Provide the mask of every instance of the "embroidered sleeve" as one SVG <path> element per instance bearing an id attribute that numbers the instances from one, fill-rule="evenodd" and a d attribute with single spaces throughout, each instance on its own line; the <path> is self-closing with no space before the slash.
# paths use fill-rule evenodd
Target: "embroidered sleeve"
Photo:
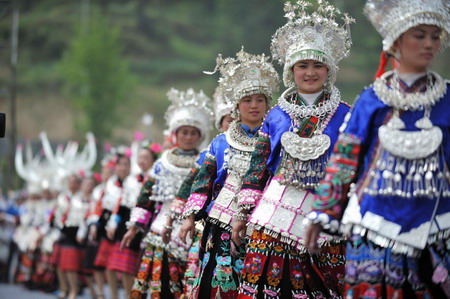
<path id="1" fill-rule="evenodd" d="M 187 202 L 184 208 L 183 214 L 182 218 L 186 218 L 191 215 L 196 213 L 208 204 L 213 186 L 213 183 L 217 176 L 217 167 L 215 157 L 211 154 L 208 153 L 204 162 L 202 166 L 199 171 L 198 175 L 196 176 L 191 189 L 191 193 Z"/>
<path id="2" fill-rule="evenodd" d="M 186 203 L 191 193 L 191 188 L 193 184 L 194 180 L 199 172 L 199 168 L 192 168 L 190 173 L 187 177 L 183 182 L 176 196 L 171 205 L 171 215 L 174 219 L 182 214 Z"/>
<path id="3" fill-rule="evenodd" d="M 151 204 L 150 197 L 152 194 L 152 188 L 155 183 L 155 179 L 153 177 L 149 177 L 142 187 L 139 195 L 137 199 L 137 203 L 136 206 L 140 207 L 145 209 L 150 207 Z"/>
<path id="4" fill-rule="evenodd" d="M 316 191 L 317 196 L 312 206 L 315 212 L 307 216 L 310 220 L 317 223 L 321 223 L 324 228 L 334 220 L 340 221 L 349 199 L 348 194 L 351 183 L 356 182 L 360 174 L 367 170 L 363 166 L 371 163 L 372 155 L 368 154 L 376 149 L 373 140 L 377 138 L 378 130 L 375 128 L 382 125 L 389 109 L 375 95 L 372 88 L 367 88 L 356 98 L 352 109 L 346 115 L 343 123 L 340 128 L 340 134 L 327 166 L 325 176 Z"/>
<path id="5" fill-rule="evenodd" d="M 317 196 L 313 204 L 314 211 L 308 215 L 308 219 L 315 223 L 320 223 L 325 230 L 329 230 L 333 233 L 337 231 L 336 221 L 341 219 L 343 210 L 345 209 L 348 199 L 348 193 L 350 185 L 355 179 L 360 151 L 360 139 L 353 135 L 342 132 L 339 137 L 329 161 L 326 170 L 325 178 L 321 181 L 317 191 Z"/>
<path id="6" fill-rule="evenodd" d="M 248 170 L 243 179 L 243 184 L 241 190 L 238 194 L 238 204 L 241 208 L 246 209 L 253 208 L 262 196 L 262 192 L 266 184 L 269 177 L 269 172 L 266 163 L 269 158 L 271 149 L 270 148 L 270 136 L 260 131 L 258 139 L 255 145 L 255 149 L 252 154 L 249 170 Z"/>
<path id="7" fill-rule="evenodd" d="M 149 222 L 154 211 L 156 202 L 149 199 L 152 194 L 152 188 L 155 182 L 154 178 L 149 177 L 143 186 L 138 197 L 136 206 L 132 209 L 130 217 L 129 225 L 135 225 L 142 228 L 145 228 Z"/>
<path id="8" fill-rule="evenodd" d="M 130 215 L 130 219 L 127 223 L 127 227 L 134 225 L 142 229 L 147 228 L 148 224 L 150 221 L 152 214 L 149 210 L 144 209 L 140 207 L 134 207 L 131 211 Z"/>
<path id="9" fill-rule="evenodd" d="M 103 206 L 103 197 L 102 195 L 100 199 L 96 201 L 95 206 L 93 210 L 93 213 L 89 215 L 88 220 L 87 219 L 88 224 L 93 224 L 97 222 L 100 218 L 102 214 L 104 209 Z"/>

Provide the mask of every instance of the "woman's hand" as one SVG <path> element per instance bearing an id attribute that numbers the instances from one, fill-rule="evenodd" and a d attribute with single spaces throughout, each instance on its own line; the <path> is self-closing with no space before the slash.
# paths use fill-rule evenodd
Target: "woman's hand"
<path id="1" fill-rule="evenodd" d="M 78 244 L 82 245 L 84 242 L 83 238 L 78 236 L 77 235 L 76 240 L 78 243 Z"/>
<path id="2" fill-rule="evenodd" d="M 138 228 L 135 226 L 130 226 L 126 234 L 124 235 L 120 244 L 120 250 L 122 250 L 127 247 L 129 247 L 131 243 L 134 239 L 138 231 Z"/>
<path id="3" fill-rule="evenodd" d="M 89 229 L 88 238 L 91 241 L 96 240 L 97 236 L 97 226 L 95 225 L 90 225 Z"/>
<path id="4" fill-rule="evenodd" d="M 320 253 L 320 248 L 318 245 L 317 241 L 320 233 L 322 229 L 321 225 L 317 223 L 316 224 L 312 223 L 307 227 L 306 232 L 305 241 L 305 245 L 311 253 L 316 254 Z"/>
<path id="5" fill-rule="evenodd" d="M 113 240 L 114 240 L 114 237 L 116 229 L 114 228 L 108 228 L 107 226 L 106 231 L 106 232 L 108 239 Z"/>
<path id="6" fill-rule="evenodd" d="M 195 229 L 195 220 L 194 215 L 192 215 L 190 216 L 184 220 L 179 233 L 179 238 L 180 238 L 182 242 L 186 243 L 186 237 L 188 234 L 188 232 L 191 239 L 195 238 L 194 237 Z"/>
<path id="7" fill-rule="evenodd" d="M 240 246 L 243 242 L 246 236 L 246 233 L 247 221 L 241 220 L 234 220 L 232 223 L 232 232 L 231 237 L 233 242 L 238 246 Z"/>
<path id="8" fill-rule="evenodd" d="M 167 244 L 170 242 L 171 238 L 172 231 L 173 229 L 172 224 L 173 226 L 173 218 L 169 216 L 168 215 L 166 223 L 163 228 L 162 231 L 162 239 L 165 244 Z"/>

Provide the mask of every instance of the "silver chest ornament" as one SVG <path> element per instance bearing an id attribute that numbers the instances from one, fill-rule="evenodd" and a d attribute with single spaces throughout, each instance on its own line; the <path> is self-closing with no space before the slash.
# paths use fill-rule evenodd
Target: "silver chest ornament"
<path id="1" fill-rule="evenodd" d="M 225 166 L 228 170 L 229 173 L 233 173 L 238 176 L 243 177 L 248 169 L 250 164 L 251 156 L 251 152 L 246 152 L 233 149 L 227 149 L 225 152 L 226 157 L 227 157 L 225 161 L 226 165 Z"/>
<path id="2" fill-rule="evenodd" d="M 227 170 L 227 177 L 222 188 L 213 205 L 208 215 L 210 221 L 226 229 L 230 229 L 230 225 L 233 219 L 233 215 L 238 212 L 238 208 L 236 196 L 237 192 L 241 189 L 242 183 L 242 179 L 249 167 L 252 153 L 257 136 L 255 136 L 249 140 L 246 138 L 247 143 L 243 143 L 241 139 L 234 136 L 233 132 L 238 132 L 240 131 L 229 130 L 226 134 L 227 141 L 231 147 L 225 150 L 224 166 Z M 242 130 L 239 134 L 243 134 Z"/>
<path id="3" fill-rule="evenodd" d="M 152 175 L 156 181 L 152 188 L 152 195 L 150 196 L 150 200 L 163 202 L 173 200 L 182 183 L 190 172 L 191 168 L 195 166 L 196 155 L 188 156 L 182 156 L 174 155 L 173 150 L 164 152 L 160 160 L 155 163 L 155 165 L 160 167 L 158 174 L 152 171 Z"/>
<path id="4" fill-rule="evenodd" d="M 385 149 L 394 155 L 400 157 L 407 159 L 421 159 L 429 156 L 433 153 L 437 151 L 442 142 L 443 135 L 441 130 L 439 127 L 433 126 L 428 116 L 429 114 L 429 110 L 427 110 L 424 117 L 415 122 L 415 126 L 422 130 L 416 131 L 403 131 L 405 124 L 398 116 L 397 112 L 388 123 L 379 128 L 379 138 L 380 142 Z"/>
<path id="5" fill-rule="evenodd" d="M 329 136 L 325 134 L 321 134 L 332 116 L 331 113 L 316 131 L 311 138 L 305 138 L 299 136 L 296 129 L 292 132 L 284 132 L 281 138 L 281 143 L 283 147 L 282 152 L 282 159 L 277 172 L 280 178 L 280 184 L 293 186 L 297 188 L 306 189 L 315 189 L 324 175 L 325 168 L 328 160 L 328 150 L 331 144 L 331 140 Z"/>
<path id="6" fill-rule="evenodd" d="M 417 131 L 404 131 L 405 125 L 398 115 L 398 111 L 394 111 L 394 115 L 388 123 L 379 128 L 378 136 L 380 141 L 379 159 L 375 163 L 374 167 L 370 172 L 370 183 L 364 190 L 365 193 L 374 196 L 397 196 L 403 198 L 428 197 L 432 198 L 440 196 L 449 197 L 450 193 L 449 183 L 450 175 L 440 149 L 443 137 L 442 131 L 439 127 L 433 126 L 429 118 L 429 109 L 426 109 L 423 118 L 416 121 L 415 126 L 421 130 Z"/>
<path id="7" fill-rule="evenodd" d="M 427 74 L 427 87 L 425 92 L 404 93 L 400 87 L 397 72 L 388 72 L 374 82 L 374 91 L 380 100 L 388 106 L 393 107 L 393 116 L 389 122 L 379 128 L 378 135 L 380 146 L 378 153 L 378 159 L 370 171 L 369 176 L 369 184 L 363 191 L 372 196 L 395 196 L 409 199 L 419 197 L 437 198 L 441 196 L 450 198 L 450 174 L 441 148 L 443 134 L 440 128 L 432 124 L 430 117 L 432 107 L 443 98 L 446 92 L 446 82 L 438 75 L 431 72 Z M 421 130 L 413 131 L 405 131 L 405 124 L 399 117 L 399 110 L 424 110 L 424 116 L 415 122 L 415 127 Z M 388 87 L 387 80 L 392 75 L 390 87 Z"/>
<path id="8" fill-rule="evenodd" d="M 285 132 L 281 138 L 281 143 L 283 146 L 285 151 L 293 157 L 303 161 L 315 160 L 326 152 L 330 146 L 331 142 L 330 137 L 324 134 L 316 135 L 310 138 L 304 138 L 293 132 Z"/>
<path id="9" fill-rule="evenodd" d="M 283 133 L 281 137 L 282 153 L 282 159 L 277 172 L 280 177 L 279 183 L 283 185 L 288 185 L 302 189 L 315 189 L 323 177 L 328 158 L 327 152 L 331 144 L 331 140 L 329 136 L 322 133 L 325 129 L 339 106 L 340 102 L 340 94 L 338 89 L 333 86 L 329 99 L 320 103 L 319 105 L 306 106 L 289 103 L 286 99 L 288 93 L 292 92 L 292 89 L 288 89 L 279 99 L 279 107 L 290 116 L 293 130 Z M 321 120 L 320 124 L 316 127 L 312 137 L 308 138 L 299 136 L 298 128 L 311 117 L 315 117 Z"/>

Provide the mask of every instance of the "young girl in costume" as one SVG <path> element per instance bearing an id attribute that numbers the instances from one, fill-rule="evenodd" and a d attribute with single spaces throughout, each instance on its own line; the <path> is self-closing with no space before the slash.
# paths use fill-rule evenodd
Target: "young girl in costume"
<path id="1" fill-rule="evenodd" d="M 87 217 L 86 224 L 88 228 L 88 234 L 87 238 L 89 246 L 92 248 L 90 252 L 93 256 L 88 256 L 86 263 L 93 268 L 95 284 L 98 286 L 98 298 L 104 298 L 103 290 L 106 278 L 105 271 L 106 263 L 99 265 L 98 262 L 99 258 L 98 257 L 101 253 L 104 257 L 103 260 L 106 260 L 107 254 L 104 249 L 100 251 L 101 244 L 109 241 L 106 241 L 106 233 L 100 228 L 98 223 L 100 216 L 96 214 L 101 207 L 106 188 L 106 183 L 113 174 L 114 168 L 114 162 L 107 159 L 102 161 L 102 167 L 100 175 L 101 182 L 95 187 L 92 193 L 92 199 L 94 207 Z"/>
<path id="2" fill-rule="evenodd" d="M 79 281 L 78 277 L 79 273 L 82 268 L 83 252 L 83 248 L 79 241 L 84 225 L 85 217 L 89 208 L 89 200 L 83 197 L 80 192 L 82 174 L 88 172 L 94 166 L 97 154 L 95 144 L 95 137 L 90 133 L 87 134 L 87 143 L 82 153 L 78 153 L 76 143 L 69 141 L 65 151 L 59 150 L 54 154 L 45 132 L 40 135 L 47 162 L 47 166 L 54 171 L 52 181 L 66 188 L 59 194 L 49 218 L 49 225 L 59 229 L 60 233 L 58 238 L 54 245 L 54 249 L 51 257 L 52 263 L 56 265 L 60 293 L 58 297 L 73 299 L 77 297 L 79 286 Z M 43 234 L 53 234 L 49 227 L 42 229 Z"/>
<path id="3" fill-rule="evenodd" d="M 130 160 L 131 150 L 123 148 L 117 155 L 115 170 L 116 176 L 110 179 L 112 184 L 108 181 L 107 192 L 116 198 L 113 209 L 105 228 L 108 239 L 112 240 L 114 244 L 111 249 L 110 254 L 107 259 L 106 269 L 113 273 L 115 277 L 120 273 L 126 297 L 130 294 L 134 276 L 137 270 L 139 259 L 140 242 L 142 238 L 141 234 L 134 239 L 127 248 L 121 248 L 120 244 L 123 237 L 127 230 L 126 223 L 129 220 L 131 211 L 136 202 L 136 197 L 131 196 L 135 190 L 136 178 L 130 175 L 131 167 L 131 162 Z"/>
<path id="4" fill-rule="evenodd" d="M 130 220 L 128 224 L 129 229 L 122 241 L 122 246 L 128 246 L 131 241 L 139 230 L 146 230 L 149 224 L 150 230 L 145 238 L 146 247 L 137 276 L 136 276 L 130 298 L 145 298 L 149 287 L 152 298 L 180 298 L 183 288 L 181 282 L 187 257 L 187 252 L 192 243 L 184 244 L 177 237 L 180 225 L 180 221 L 174 221 L 171 227 L 172 233 L 168 244 L 163 243 L 162 232 L 167 220 L 175 195 L 181 184 L 193 168 L 198 155 L 197 148 L 202 140 L 207 137 L 212 115 L 209 105 L 210 100 L 202 92 L 196 93 L 192 88 L 183 93 L 172 88 L 167 95 L 173 104 L 168 108 L 165 116 L 169 129 L 176 144 L 174 148 L 165 151 L 160 159 L 155 163 L 150 176 L 144 185 L 138 198 L 137 205 L 133 208 Z"/>
<path id="5" fill-rule="evenodd" d="M 97 244 L 88 241 L 88 234 L 87 219 L 90 213 L 94 210 L 96 202 L 94 200 L 93 195 L 93 191 L 98 182 L 97 179 L 100 179 L 97 174 L 89 171 L 90 172 L 82 172 L 81 175 L 82 179 L 80 187 L 80 194 L 83 202 L 87 202 L 88 206 L 83 222 L 80 226 L 77 233 L 77 241 L 83 246 L 83 255 L 81 272 L 92 297 L 95 298 L 99 297 L 103 298 L 103 285 L 98 285 L 95 280 L 93 275 L 95 270 L 94 261 L 98 248 Z"/>
<path id="6" fill-rule="evenodd" d="M 190 173 L 181 186 L 171 207 L 171 216 L 167 218 L 166 226 L 163 230 L 163 241 L 166 243 L 170 242 L 171 230 L 166 227 L 171 227 L 174 219 L 181 217 L 186 203 L 191 195 L 191 187 L 198 173 L 206 158 L 207 150 L 203 150 L 200 154 L 195 166 Z M 188 252 L 188 256 L 185 273 L 183 279 L 184 290 L 182 294 L 189 298 L 191 297 L 194 284 L 200 272 L 199 263 L 199 248 L 204 226 L 204 221 L 198 221 L 195 226 L 195 232 L 190 236 L 193 240 L 191 247 Z M 223 100 L 223 90 L 219 87 L 217 87 L 213 96 L 214 104 L 215 125 L 217 130 L 221 132 L 226 132 L 232 120 L 231 115 L 232 108 L 229 103 Z M 186 234 L 185 236 L 180 238 L 185 241 Z"/>
<path id="7" fill-rule="evenodd" d="M 283 81 L 288 88 L 280 97 L 277 104 L 267 115 L 262 126 L 250 163 L 250 168 L 244 177 L 242 188 L 238 195 L 238 202 L 241 212 L 234 218 L 232 237 L 238 245 L 244 237 L 244 230 L 247 224 L 254 229 L 247 246 L 239 298 L 295 298 L 341 296 L 343 287 L 344 255 L 342 242 L 323 236 L 321 240 L 322 255 L 310 255 L 304 246 L 302 222 L 311 205 L 315 188 L 323 176 L 326 163 L 338 136 L 338 130 L 350 108 L 340 98 L 340 92 L 334 85 L 336 78 L 338 62 L 348 54 L 351 43 L 347 27 L 352 20 L 344 14 L 344 26 L 340 27 L 335 19 L 340 13 L 337 9 L 323 1 L 319 1 L 319 6 L 316 12 L 308 14 L 309 3 L 300 0 L 296 4 L 285 3 L 285 9 L 288 22 L 273 35 L 271 48 L 273 56 L 283 65 Z"/>
<path id="8" fill-rule="evenodd" d="M 102 160 L 102 172 L 101 170 L 102 183 L 95 188 L 93 192 L 93 198 L 96 204 L 94 211 L 89 215 L 87 220 L 88 230 L 88 240 L 98 242 L 98 249 L 93 262 L 95 268 L 94 275 L 97 284 L 101 287 L 105 278 L 108 283 L 111 295 L 113 299 L 117 299 L 117 281 L 116 274 L 112 271 L 107 269 L 108 259 L 111 255 L 114 242 L 107 238 L 105 228 L 113 210 L 120 193 L 115 183 L 118 179 L 115 171 L 117 159 L 116 155 L 110 155 Z"/>
<path id="9" fill-rule="evenodd" d="M 383 38 L 383 50 L 398 61 L 398 69 L 384 73 L 381 67 L 375 83 L 360 94 L 341 131 L 338 141 L 326 170 L 326 176 L 319 186 L 313 212 L 307 217 L 314 223 L 308 230 L 308 243 L 310 250 L 317 251 L 316 236 L 321 229 L 334 233 L 341 223 L 341 231 L 351 238 L 347 241 L 346 288 L 346 298 L 450 298 L 450 280 L 448 273 L 450 269 L 448 236 L 450 231 L 450 135 L 450 101 L 449 84 L 440 76 L 428 69 L 435 55 L 449 45 L 450 21 L 450 9 L 448 1 L 439 0 L 425 1 L 420 0 L 402 1 L 369 0 L 365 7 L 365 13 Z"/>
<path id="10" fill-rule="evenodd" d="M 245 251 L 244 246 L 233 246 L 231 239 L 231 222 L 237 211 L 236 193 L 241 188 L 242 178 L 249 166 L 250 160 L 262 121 L 273 92 L 278 88 L 278 76 L 269 59 L 263 55 L 252 55 L 241 50 L 235 58 L 222 59 L 218 56 L 216 69 L 220 70 L 222 76 L 219 87 L 223 90 L 223 99 L 233 107 L 232 115 L 235 120 L 230 125 L 228 131 L 217 136 L 212 142 L 209 147 L 206 159 L 193 185 L 189 199 L 185 207 L 183 217 L 186 218 L 180 233 L 181 240 L 185 238 L 187 233 L 193 234 L 195 215 L 203 214 L 207 216 L 200 247 L 199 257 L 201 270 L 194 283 L 192 298 L 236 298 L 238 290 L 240 271 L 242 267 L 242 258 Z"/>
<path id="11" fill-rule="evenodd" d="M 83 256 L 82 247 L 77 240 L 77 236 L 78 228 L 83 224 L 85 215 L 89 207 L 88 202 L 84 202 L 80 193 L 81 178 L 78 174 L 73 174 L 68 177 L 67 189 L 58 196 L 55 207 L 50 220 L 56 227 L 60 228 L 61 233 L 60 237 L 56 243 L 53 256 L 57 269 L 57 274 L 60 291 L 59 298 L 64 298 L 68 296 L 69 299 L 74 299 L 77 297 L 79 288 L 78 282 L 78 273 L 81 269 Z"/>

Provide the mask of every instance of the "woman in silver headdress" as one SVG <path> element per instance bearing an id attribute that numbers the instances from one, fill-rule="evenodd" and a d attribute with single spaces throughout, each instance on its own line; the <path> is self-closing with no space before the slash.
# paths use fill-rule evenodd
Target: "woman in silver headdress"
<path id="1" fill-rule="evenodd" d="M 313 251 L 317 251 L 315 239 L 320 230 L 336 232 L 340 222 L 342 232 L 351 237 L 347 244 L 346 285 L 346 298 L 441 298 L 450 297 L 449 257 L 450 251 L 448 239 L 450 231 L 450 99 L 449 84 L 440 76 L 428 69 L 435 55 L 449 45 L 450 21 L 449 1 L 437 0 L 371 0 L 366 3 L 365 13 L 383 38 L 383 64 L 387 61 L 385 54 L 395 57 L 399 65 L 395 70 L 383 73 L 382 66 L 373 85 L 362 92 L 348 116 L 328 166 L 325 178 L 318 188 L 318 197 L 313 205 L 315 211 L 310 213 L 308 218 L 313 222 L 308 231 L 308 247 Z"/>
<path id="2" fill-rule="evenodd" d="M 296 298 L 341 296 L 344 267 L 343 242 L 328 236 L 320 236 L 322 254 L 311 256 L 304 246 L 304 232 L 302 222 L 309 211 L 317 184 L 323 176 L 325 166 L 338 135 L 339 129 L 350 106 L 340 100 L 340 92 L 334 85 L 338 68 L 337 63 L 348 54 L 351 43 L 347 26 L 353 21 L 347 15 L 343 15 L 344 25 L 340 26 L 334 17 L 341 15 L 337 9 L 323 1 L 319 1 L 318 9 L 310 14 L 308 10 L 309 2 L 299 1 L 293 4 L 288 1 L 285 5 L 287 23 L 276 31 L 272 39 L 272 54 L 283 66 L 283 81 L 288 88 L 280 97 L 277 104 L 265 117 L 250 164 L 250 168 L 245 175 L 242 188 L 238 195 L 238 204 L 241 210 L 239 217 L 234 218 L 232 238 L 239 244 L 243 237 L 243 230 L 247 225 L 254 229 L 247 246 L 239 298 Z"/>
<path id="3" fill-rule="evenodd" d="M 71 299 L 76 299 L 79 290 L 78 281 L 78 273 L 81 269 L 82 261 L 82 248 L 77 239 L 78 228 L 84 223 L 84 217 L 89 207 L 88 202 L 84 202 L 80 193 L 81 177 L 77 174 L 73 174 L 68 177 L 67 189 L 58 196 L 54 210 L 51 215 L 50 220 L 54 225 L 60 229 L 61 235 L 57 242 L 52 258 L 57 266 L 57 271 L 59 286 L 61 292 L 59 296 L 61 298 L 67 297 Z"/>
<path id="4" fill-rule="evenodd" d="M 193 298 L 236 298 L 238 290 L 240 271 L 242 267 L 242 258 L 245 251 L 243 246 L 235 246 L 231 240 L 231 223 L 237 212 L 236 194 L 240 189 L 243 176 L 247 170 L 261 124 L 273 92 L 278 88 L 278 76 L 272 65 L 264 55 L 252 55 L 241 50 L 235 58 L 222 59 L 219 55 L 216 69 L 219 69 L 222 75 L 219 86 L 223 93 L 223 100 L 232 107 L 232 114 L 234 119 L 227 132 L 219 135 L 213 140 L 209 147 L 206 159 L 193 185 L 189 199 L 185 207 L 183 215 L 186 219 L 180 232 L 181 239 L 185 239 L 187 233 L 193 234 L 195 218 L 199 219 L 206 218 L 206 223 L 199 249 L 200 271 L 196 278 L 191 296 Z"/>
<path id="5" fill-rule="evenodd" d="M 182 281 L 188 250 L 191 244 L 183 244 L 178 237 L 178 233 L 180 226 L 180 220 L 173 221 L 172 226 L 167 227 L 167 218 L 170 214 L 172 203 L 180 186 L 193 167 L 198 157 L 198 148 L 201 141 L 207 138 L 212 119 L 212 112 L 209 106 L 211 101 L 202 91 L 198 93 L 191 88 L 184 92 L 172 89 L 168 93 L 168 97 L 172 104 L 167 111 L 165 117 L 169 127 L 169 131 L 176 145 L 172 148 L 165 151 L 155 163 L 147 180 L 142 188 L 135 207 L 133 208 L 128 226 L 128 231 L 122 241 L 122 248 L 128 247 L 139 230 L 144 231 L 150 226 L 149 231 L 145 238 L 146 248 L 129 298 L 146 298 L 148 288 L 154 297 L 173 298 L 179 298 L 183 292 Z M 164 244 L 162 235 L 164 228 L 170 230 L 171 235 L 169 244 Z"/>
<path id="6" fill-rule="evenodd" d="M 162 234 L 163 240 L 166 244 L 170 242 L 171 234 L 172 229 L 168 229 L 172 226 L 174 220 L 181 217 L 185 206 L 191 194 L 191 188 L 198 173 L 206 158 L 207 150 L 203 150 L 200 154 L 195 166 L 190 173 L 181 186 L 172 204 L 170 217 L 167 218 L 167 222 Z M 192 293 L 194 284 L 199 274 L 199 248 L 205 223 L 202 221 L 196 222 L 194 236 L 190 236 L 193 241 L 188 253 L 188 257 L 186 265 L 186 270 L 183 279 L 183 295 L 190 298 Z M 213 96 L 214 104 L 214 116 L 216 129 L 221 132 L 226 132 L 232 120 L 231 115 L 232 108 L 230 104 L 224 100 L 222 87 L 221 89 L 218 85 Z M 185 241 L 185 237 L 180 238 Z"/>
<path id="7" fill-rule="evenodd" d="M 103 201 L 105 194 L 107 181 L 113 176 L 115 163 L 110 156 L 102 161 L 102 167 L 100 177 L 101 182 L 95 187 L 92 193 L 92 199 L 94 206 L 89 212 L 86 220 L 86 224 L 88 228 L 87 237 L 88 241 L 94 249 L 91 254 L 94 255 L 87 257 L 87 263 L 91 263 L 91 265 L 94 269 L 94 279 L 99 291 L 98 298 L 101 299 L 103 295 L 104 285 L 106 279 L 105 272 L 107 258 L 111 253 L 104 248 L 110 248 L 109 242 L 106 238 L 106 233 L 104 229 L 105 222 L 100 225 L 100 220 L 104 211 L 103 208 Z M 113 298 L 117 292 L 117 288 L 113 288 L 110 281 L 111 293 Z M 111 274 L 108 279 L 110 280 Z"/>

